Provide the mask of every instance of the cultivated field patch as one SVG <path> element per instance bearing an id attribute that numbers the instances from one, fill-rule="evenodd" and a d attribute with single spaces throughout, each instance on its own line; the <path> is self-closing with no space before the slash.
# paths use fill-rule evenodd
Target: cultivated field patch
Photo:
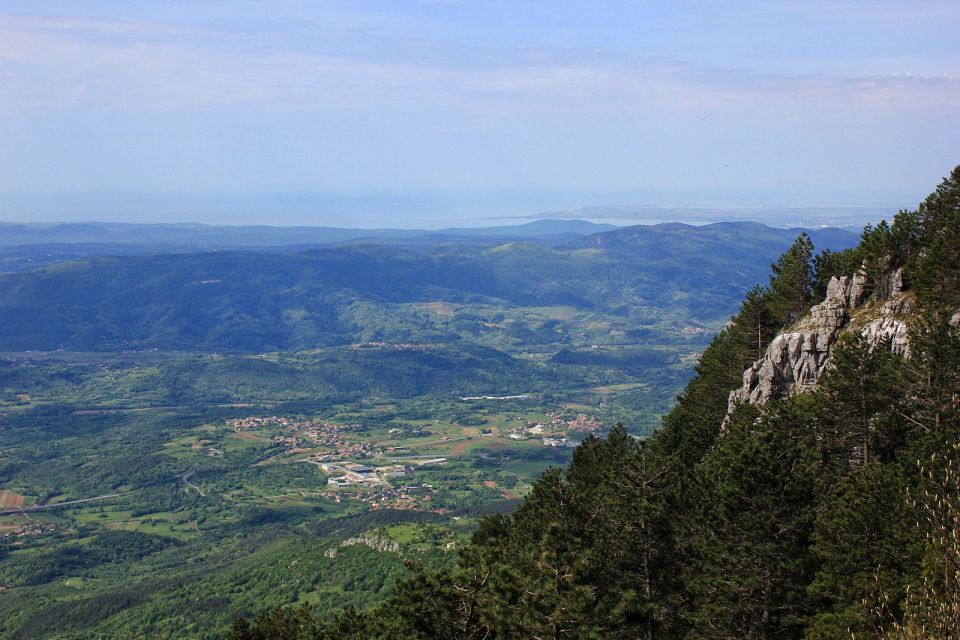
<path id="1" fill-rule="evenodd" d="M 24 496 L 11 491 L 0 490 L 0 509 L 6 509 L 17 508 L 23 506 L 25 500 Z"/>
<path id="2" fill-rule="evenodd" d="M 458 442 L 451 447 L 449 451 L 450 455 L 458 456 L 464 454 L 470 441 L 464 440 Z"/>
<path id="3" fill-rule="evenodd" d="M 414 309 L 430 311 L 438 315 L 446 317 L 453 317 L 458 307 L 459 306 L 449 302 L 437 301 L 439 302 L 433 302 L 415 303 L 410 306 Z"/>

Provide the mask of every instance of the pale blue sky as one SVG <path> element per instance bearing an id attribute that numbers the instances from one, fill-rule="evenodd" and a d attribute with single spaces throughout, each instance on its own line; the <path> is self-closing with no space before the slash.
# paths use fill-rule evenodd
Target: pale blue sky
<path id="1" fill-rule="evenodd" d="M 361 226 L 434 226 L 603 205 L 680 207 L 855 205 L 913 206 L 960 160 L 960 3 L 955 0 L 716 1 L 412 0 L 337 2 L 210 0 L 67 0 L 0 0 L 0 219 L 174 221 Z"/>

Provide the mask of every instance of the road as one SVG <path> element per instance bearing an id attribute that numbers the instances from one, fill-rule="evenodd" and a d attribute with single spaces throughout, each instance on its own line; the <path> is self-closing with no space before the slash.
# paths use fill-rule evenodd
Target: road
<path id="1" fill-rule="evenodd" d="M 206 495 L 200 487 L 194 484 L 189 481 L 189 477 L 195 473 L 194 471 L 190 471 L 182 476 L 183 481 L 187 486 L 196 490 L 201 497 L 206 497 Z"/>
<path id="2" fill-rule="evenodd" d="M 93 497 L 66 501 L 58 503 L 17 508 L 0 511 L 0 515 L 10 515 L 23 513 L 34 511 L 67 507 L 73 505 L 103 500 L 110 499 L 127 495 L 134 492 L 131 491 L 109 494 Z"/>

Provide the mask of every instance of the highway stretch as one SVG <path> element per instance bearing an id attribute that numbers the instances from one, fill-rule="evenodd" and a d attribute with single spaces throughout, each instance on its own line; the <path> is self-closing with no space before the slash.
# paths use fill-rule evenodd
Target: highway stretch
<path id="1" fill-rule="evenodd" d="M 57 503 L 14 508 L 0 511 L 0 515 L 10 515 L 33 511 L 59 508 L 79 504 L 109 499 L 127 495 L 134 492 L 130 491 L 128 492 L 113 493 L 94 497 L 71 500 Z"/>

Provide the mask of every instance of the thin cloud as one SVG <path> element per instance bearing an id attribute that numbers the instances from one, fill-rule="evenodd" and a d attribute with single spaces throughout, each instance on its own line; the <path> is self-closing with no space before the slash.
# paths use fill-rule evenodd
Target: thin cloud
<path id="1" fill-rule="evenodd" d="M 146 22 L 31 18 L 0 16 L 0 71 L 5 87 L 0 93 L 0 110 L 11 113 L 41 110 L 90 109 L 172 110 L 215 106 L 268 104 L 280 108 L 411 110 L 440 109 L 477 113 L 489 111 L 522 115 L 615 112 L 778 105 L 799 101 L 814 106 L 854 105 L 896 108 L 960 108 L 960 78 L 949 76 L 845 76 L 822 74 L 779 74 L 699 66 L 686 62 L 582 52 L 582 63 L 570 48 L 557 53 L 546 49 L 500 50 L 478 62 L 474 51 L 463 52 L 453 43 L 425 43 L 426 48 L 440 49 L 446 55 L 429 55 L 427 60 L 387 60 L 383 52 L 363 51 L 355 55 L 270 47 L 262 34 L 239 34 Z"/>

